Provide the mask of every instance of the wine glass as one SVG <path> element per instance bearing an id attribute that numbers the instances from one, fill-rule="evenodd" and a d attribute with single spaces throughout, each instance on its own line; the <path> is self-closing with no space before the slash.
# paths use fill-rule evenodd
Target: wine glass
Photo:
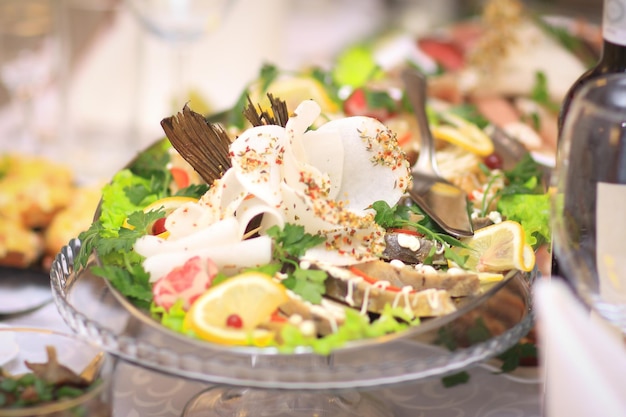
<path id="1" fill-rule="evenodd" d="M 565 120 L 556 169 L 552 179 L 552 203 L 554 249 L 563 273 L 583 302 L 611 323 L 626 333 L 626 74 L 614 74 L 599 77 L 589 82 L 574 99 Z"/>
<path id="2" fill-rule="evenodd" d="M 231 6 L 232 0 L 126 0 L 129 8 L 145 30 L 157 38 L 167 42 L 172 53 L 168 59 L 171 70 L 171 88 L 173 92 L 173 104 L 176 111 L 180 110 L 188 99 L 187 82 L 184 72 L 185 66 L 185 53 L 189 45 L 217 29 L 226 13 Z"/>
<path id="3" fill-rule="evenodd" d="M 2 139 L 2 150 L 15 150 L 23 152 L 42 153 L 45 146 L 44 135 L 36 121 L 43 122 L 40 116 L 42 112 L 39 105 L 46 89 L 60 74 L 63 56 L 60 41 L 60 10 L 55 0 L 0 0 L 0 80 L 8 93 L 11 115 L 11 123 Z"/>

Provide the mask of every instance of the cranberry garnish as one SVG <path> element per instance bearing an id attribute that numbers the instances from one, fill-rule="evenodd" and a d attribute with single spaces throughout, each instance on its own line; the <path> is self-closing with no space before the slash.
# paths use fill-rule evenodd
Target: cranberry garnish
<path id="1" fill-rule="evenodd" d="M 166 231 L 165 224 L 166 219 L 165 217 L 157 219 L 153 224 L 152 229 L 152 234 L 154 235 L 158 235 L 165 232 Z"/>
<path id="2" fill-rule="evenodd" d="M 485 157 L 483 161 L 487 167 L 493 170 L 494 169 L 501 169 L 503 166 L 503 161 L 501 157 L 498 153 L 493 153 Z"/>
<path id="3" fill-rule="evenodd" d="M 227 317 L 226 322 L 226 326 L 229 327 L 239 329 L 243 327 L 243 323 L 242 319 L 239 315 L 235 314 L 232 314 Z"/>

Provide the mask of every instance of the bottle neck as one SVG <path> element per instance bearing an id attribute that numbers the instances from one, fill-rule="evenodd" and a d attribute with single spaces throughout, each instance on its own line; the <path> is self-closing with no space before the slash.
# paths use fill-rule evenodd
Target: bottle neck
<path id="1" fill-rule="evenodd" d="M 626 0 L 605 0 L 604 3 L 602 25 L 603 38 L 606 46 L 607 41 L 613 44 L 618 45 L 626 46 L 626 13 L 623 12 L 626 10 Z"/>
<path id="2" fill-rule="evenodd" d="M 600 65 L 613 65 L 611 66 L 620 65 L 620 69 L 626 68 L 626 46 L 614 43 L 604 39 L 601 59 L 600 60 Z"/>

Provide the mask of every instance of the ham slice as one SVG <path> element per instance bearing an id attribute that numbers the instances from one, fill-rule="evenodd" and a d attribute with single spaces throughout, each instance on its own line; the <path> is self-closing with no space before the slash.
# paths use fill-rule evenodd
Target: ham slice
<path id="1" fill-rule="evenodd" d="M 179 300 L 183 300 L 183 307 L 186 311 L 193 303 L 211 284 L 218 271 L 217 266 L 209 259 L 204 259 L 198 256 L 195 256 L 186 261 L 182 266 L 176 267 L 165 276 L 155 283 L 153 287 L 154 303 L 158 306 L 162 307 L 168 310 Z"/>

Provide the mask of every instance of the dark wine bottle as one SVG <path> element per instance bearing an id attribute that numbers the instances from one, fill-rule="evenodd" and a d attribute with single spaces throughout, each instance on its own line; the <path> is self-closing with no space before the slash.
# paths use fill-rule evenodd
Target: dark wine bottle
<path id="1" fill-rule="evenodd" d="M 626 0 L 604 0 L 603 16 L 602 21 L 602 30 L 603 42 L 601 56 L 599 60 L 595 65 L 580 76 L 570 88 L 563 100 L 558 120 L 559 126 L 559 134 L 561 134 L 564 119 L 569 109 L 572 99 L 581 88 L 589 81 L 603 74 L 613 73 L 626 72 Z"/>
<path id="2" fill-rule="evenodd" d="M 601 56 L 599 60 L 595 65 L 580 76 L 569 89 L 562 103 L 561 109 L 558 120 L 558 130 L 559 138 L 562 133 L 563 124 L 568 112 L 573 99 L 583 86 L 595 78 L 604 74 L 626 72 L 626 0 L 604 0 L 602 27 L 603 43 Z M 559 268 L 558 259 L 552 250 L 551 275 L 558 276 L 563 274 L 563 271 Z"/>

